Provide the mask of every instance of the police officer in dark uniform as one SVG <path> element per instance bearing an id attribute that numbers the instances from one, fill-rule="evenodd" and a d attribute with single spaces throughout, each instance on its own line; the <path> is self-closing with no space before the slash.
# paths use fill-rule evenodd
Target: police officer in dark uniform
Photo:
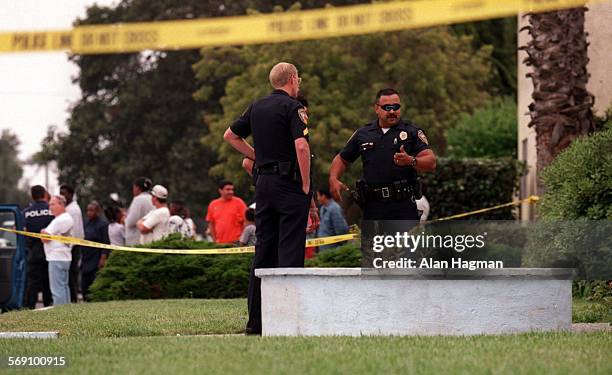
<path id="1" fill-rule="evenodd" d="M 25 298 L 25 305 L 31 309 L 35 308 L 38 298 L 39 291 L 43 291 L 43 302 L 44 306 L 48 306 L 52 304 L 52 297 L 49 284 L 48 269 L 48 263 L 46 259 L 43 245 L 40 239 L 30 237 L 26 237 L 26 243 L 28 251 L 27 260 L 27 284 Z M 54 218 L 49 209 L 47 192 L 43 186 L 37 185 L 30 188 L 31 197 L 33 201 L 29 206 L 22 211 L 25 221 L 25 226 L 27 231 L 36 233 L 40 233 L 42 229 L 46 228 Z"/>
<path id="2" fill-rule="evenodd" d="M 224 138 L 246 157 L 255 161 L 257 179 L 255 187 L 256 213 L 255 217 L 257 243 L 250 276 L 248 295 L 249 320 L 247 324 L 247 334 L 261 334 L 261 281 L 253 275 L 256 268 L 291 267 L 303 267 L 307 221 L 309 214 L 315 228 L 319 225 L 318 213 L 312 197 L 310 178 L 310 149 L 308 140 L 307 116 L 304 107 L 296 99 L 301 79 L 294 65 L 287 63 L 277 63 L 270 72 L 270 82 L 275 90 L 269 95 L 251 104 L 239 119 L 235 121 L 225 133 Z M 254 149 L 244 140 L 248 135 L 253 135 Z"/>
<path id="3" fill-rule="evenodd" d="M 363 220 L 420 220 L 416 207 L 415 198 L 417 194 L 417 172 L 435 171 L 436 159 L 423 130 L 408 122 L 401 119 L 401 104 L 399 94 L 394 89 L 383 89 L 377 93 L 374 109 L 377 114 L 377 120 L 358 129 L 349 140 L 344 148 L 334 159 L 330 168 L 329 179 L 330 191 L 337 201 L 341 200 L 340 191 L 349 189 L 340 180 L 347 167 L 360 156 L 363 164 L 363 179 L 358 184 L 357 191 L 363 207 Z"/>

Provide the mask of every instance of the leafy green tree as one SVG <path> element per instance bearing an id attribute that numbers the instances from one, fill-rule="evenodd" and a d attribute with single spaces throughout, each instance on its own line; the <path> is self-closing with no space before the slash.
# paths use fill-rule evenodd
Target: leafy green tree
<path id="1" fill-rule="evenodd" d="M 111 192 L 118 192 L 127 202 L 131 198 L 130 185 L 134 178 L 144 175 L 169 188 L 171 199 L 182 198 L 200 215 L 210 200 L 216 196 L 216 181 L 208 176 L 208 168 L 217 161 L 215 149 L 207 147 L 199 141 L 208 133 L 209 115 L 220 112 L 219 101 L 226 83 L 226 77 L 222 75 L 210 76 L 209 84 L 214 88 L 207 101 L 195 101 L 192 95 L 198 88 L 192 66 L 201 58 L 198 50 L 186 50 L 99 55 L 75 55 L 70 58 L 81 69 L 74 81 L 81 87 L 82 97 L 73 106 L 68 124 L 69 131 L 66 135 L 53 133 L 45 139 L 43 150 L 38 156 L 39 161 L 57 160 L 61 181 L 76 185 L 83 203 L 92 198 L 105 200 Z M 252 0 L 235 1 L 157 0 L 124 0 L 114 7 L 93 6 L 88 8 L 86 17 L 74 23 L 80 25 L 229 16 L 246 14 L 248 7 L 269 13 L 275 8 L 269 2 Z M 325 1 L 305 1 L 305 7 L 322 7 Z M 286 0 L 276 2 L 285 8 L 294 2 Z M 341 1 L 337 4 L 350 4 L 356 1 Z"/>
<path id="2" fill-rule="evenodd" d="M 204 144 L 218 154 L 219 159 L 210 171 L 212 176 L 224 176 L 239 182 L 245 188 L 250 181 L 240 168 L 240 156 L 221 140 L 223 132 L 244 110 L 252 101 L 269 93 L 271 89 L 267 79 L 270 68 L 278 61 L 294 61 L 303 78 L 302 89 L 309 101 L 312 148 L 316 156 L 314 162 L 315 181 L 320 184 L 327 181 L 326 174 L 331 160 L 357 128 L 375 119 L 373 105 L 375 93 L 383 87 L 394 87 L 401 92 L 403 103 L 403 116 L 424 128 L 433 147 L 440 154 L 445 149 L 444 130 L 452 126 L 463 112 L 470 112 L 479 107 L 488 99 L 489 80 L 491 69 L 488 58 L 492 48 L 486 46 L 475 51 L 468 36 L 457 37 L 442 27 L 362 36 L 246 47 L 208 48 L 202 50 L 202 60 L 195 65 L 196 75 L 202 82 L 196 97 L 208 105 L 211 100 L 210 95 L 221 89 L 208 83 L 213 75 L 228 77 L 223 96 L 220 101 L 223 113 L 212 113 L 207 120 L 210 124 L 210 133 L 204 137 Z M 352 168 L 353 177 L 359 168 Z"/>
<path id="3" fill-rule="evenodd" d="M 516 157 L 517 151 L 517 107 L 514 99 L 506 97 L 488 102 L 485 106 L 477 110 L 472 114 L 462 114 L 457 125 L 447 130 L 446 134 L 448 145 L 448 156 L 457 157 L 487 157 L 491 158 L 504 157 Z"/>
<path id="4" fill-rule="evenodd" d="M 0 203 L 11 203 L 26 204 L 28 194 L 19 188 L 19 182 L 23 174 L 22 162 L 17 158 L 19 142 L 18 137 L 8 129 L 3 129 L 0 138 Z"/>
<path id="5" fill-rule="evenodd" d="M 473 47 L 478 48 L 487 45 L 494 47 L 489 58 L 493 66 L 492 85 L 495 94 L 516 97 L 517 89 L 517 36 L 517 17 L 507 17 L 466 23 L 462 23 L 451 26 L 451 30 L 458 35 L 467 35 L 472 37 Z"/>

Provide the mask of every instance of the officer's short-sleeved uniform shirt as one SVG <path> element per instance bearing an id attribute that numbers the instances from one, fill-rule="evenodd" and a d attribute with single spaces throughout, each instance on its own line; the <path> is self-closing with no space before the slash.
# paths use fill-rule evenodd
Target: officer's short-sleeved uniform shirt
<path id="1" fill-rule="evenodd" d="M 243 138 L 252 134 L 256 157 L 255 163 L 258 167 L 277 162 L 295 162 L 297 158 L 294 141 L 302 136 L 308 140 L 308 131 L 304 106 L 299 102 L 290 96 L 283 90 L 274 90 L 271 94 L 251 104 L 241 116 L 230 127 L 233 133 Z"/>
<path id="2" fill-rule="evenodd" d="M 408 122 L 401 120 L 397 125 L 391 127 L 385 134 L 378 124 L 377 120 L 359 129 L 354 133 L 340 153 L 341 158 L 352 163 L 360 156 L 363 164 L 363 178 L 369 185 L 383 185 L 405 179 L 413 183 L 416 182 L 417 175 L 414 168 L 406 166 L 397 166 L 393 159 L 395 153 L 399 152 L 402 145 L 407 153 L 412 156 L 416 156 L 422 151 L 430 148 L 423 130 Z"/>

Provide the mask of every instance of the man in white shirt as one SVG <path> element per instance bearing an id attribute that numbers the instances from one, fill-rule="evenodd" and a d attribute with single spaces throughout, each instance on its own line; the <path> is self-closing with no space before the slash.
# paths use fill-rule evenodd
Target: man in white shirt
<path id="1" fill-rule="evenodd" d="M 65 210 L 73 218 L 73 227 L 71 231 L 70 236 L 82 239 L 85 237 L 84 233 L 83 214 L 74 196 L 74 190 L 72 186 L 64 184 L 60 186 L 60 195 L 64 197 L 66 202 Z M 79 289 L 79 275 L 81 252 L 80 246 L 76 245 L 72 247 L 72 259 L 70 267 L 70 276 L 69 280 L 70 292 L 70 298 L 72 302 L 76 303 Z"/>
<path id="2" fill-rule="evenodd" d="M 140 243 L 144 244 L 159 240 L 168 234 L 168 224 L 170 217 L 170 212 L 167 206 L 167 197 L 168 193 L 166 188 L 160 185 L 155 185 L 151 191 L 151 200 L 155 209 L 150 212 L 137 222 L 137 227 L 141 234 Z"/>
<path id="3" fill-rule="evenodd" d="M 71 246 L 62 242 L 46 240 L 43 240 L 45 255 L 48 262 L 49 281 L 54 305 L 70 304 L 69 273 L 72 257 Z M 41 233 L 53 235 L 70 236 L 74 222 L 70 214 L 66 213 L 66 201 L 64 197 L 60 195 L 52 197 L 49 203 L 49 208 L 51 212 L 55 217 L 47 227 L 41 231 Z"/>

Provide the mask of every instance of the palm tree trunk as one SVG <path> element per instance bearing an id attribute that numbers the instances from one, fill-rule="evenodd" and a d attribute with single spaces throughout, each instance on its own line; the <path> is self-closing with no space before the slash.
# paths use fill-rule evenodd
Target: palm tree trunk
<path id="1" fill-rule="evenodd" d="M 526 45 L 521 47 L 529 56 L 523 61 L 534 70 L 525 76 L 533 80 L 533 101 L 529 106 L 531 121 L 528 126 L 535 126 L 537 155 L 537 176 L 553 160 L 556 155 L 569 145 L 577 137 L 594 131 L 594 122 L 592 110 L 595 98 L 586 89 L 589 76 L 587 66 L 589 60 L 587 52 L 588 44 L 584 26 L 586 7 L 564 10 L 544 13 L 528 14 L 530 24 L 522 29 L 528 30 L 532 38 Z M 544 190 L 541 180 L 538 178 L 538 194 L 542 194 Z"/>

